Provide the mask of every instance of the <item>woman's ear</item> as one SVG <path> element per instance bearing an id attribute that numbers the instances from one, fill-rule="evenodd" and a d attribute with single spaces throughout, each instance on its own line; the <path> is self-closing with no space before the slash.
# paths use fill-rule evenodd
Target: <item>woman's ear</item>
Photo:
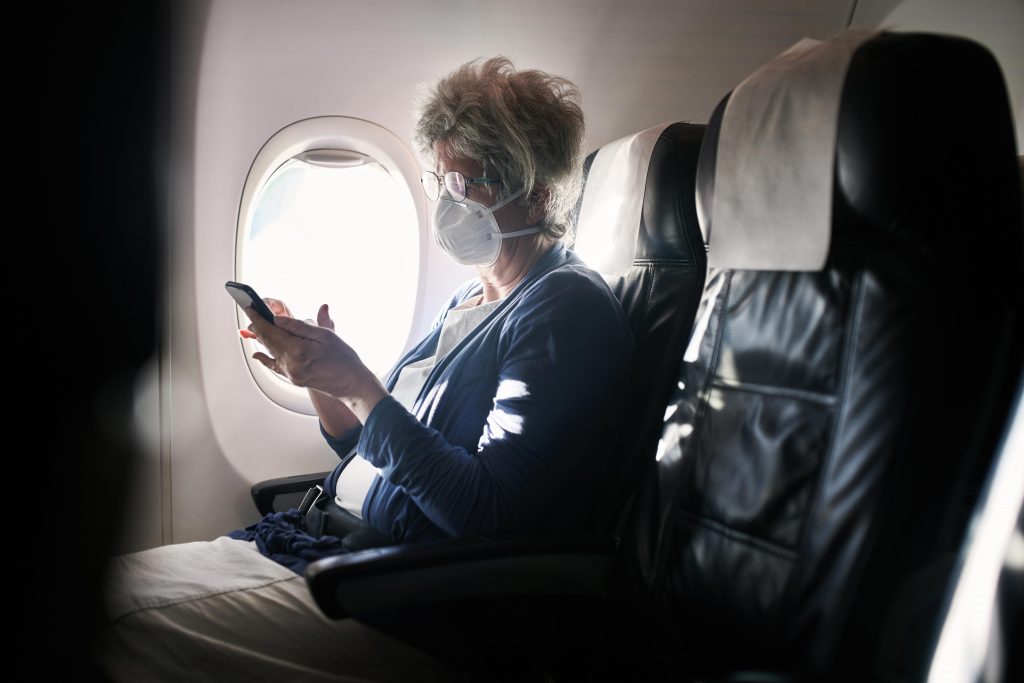
<path id="1" fill-rule="evenodd" d="M 549 197 L 549 191 L 547 187 L 539 185 L 535 186 L 529 197 L 530 208 L 527 217 L 528 224 L 532 226 L 541 222 L 545 218 L 547 204 Z"/>

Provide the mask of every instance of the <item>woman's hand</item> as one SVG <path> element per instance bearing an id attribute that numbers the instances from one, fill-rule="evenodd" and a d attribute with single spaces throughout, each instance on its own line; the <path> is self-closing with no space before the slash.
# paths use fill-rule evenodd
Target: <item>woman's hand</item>
<path id="1" fill-rule="evenodd" d="M 318 326 L 281 314 L 275 315 L 274 325 L 269 323 L 247 308 L 252 323 L 247 330 L 274 355 L 257 352 L 252 356 L 275 372 L 286 377 L 295 385 L 310 388 L 340 399 L 363 423 L 372 409 L 386 393 L 376 376 L 364 365 L 353 349 L 333 332 L 334 325 L 329 316 L 327 306 L 323 304 L 318 313 Z M 283 314 L 287 309 L 280 301 L 266 300 L 272 311 L 278 312 L 271 303 L 278 304 Z"/>
<path id="2" fill-rule="evenodd" d="M 267 304 L 271 311 L 276 316 L 286 316 L 290 318 L 294 317 L 288 307 L 283 301 L 268 297 L 264 297 L 263 301 Z M 244 338 L 256 340 L 257 336 L 249 328 L 239 330 L 240 335 Z M 333 330 L 333 322 L 331 328 Z"/>

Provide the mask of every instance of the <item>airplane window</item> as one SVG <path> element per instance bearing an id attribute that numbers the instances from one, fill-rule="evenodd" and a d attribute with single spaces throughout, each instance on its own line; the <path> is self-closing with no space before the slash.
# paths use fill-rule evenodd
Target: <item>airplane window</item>
<path id="1" fill-rule="evenodd" d="M 413 317 L 419 273 L 419 232 L 414 208 L 403 197 L 407 193 L 383 165 L 365 154 L 327 149 L 308 151 L 287 160 L 272 173 L 258 193 L 238 252 L 238 279 L 254 287 L 260 295 L 284 300 L 296 318 L 315 319 L 320 305 L 327 302 L 337 333 L 354 348 L 369 368 L 379 375 L 387 371 L 403 351 Z"/>

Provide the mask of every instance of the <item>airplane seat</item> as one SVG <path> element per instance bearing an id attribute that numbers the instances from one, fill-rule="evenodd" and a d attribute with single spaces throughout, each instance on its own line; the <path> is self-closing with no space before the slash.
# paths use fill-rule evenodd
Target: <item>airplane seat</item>
<path id="1" fill-rule="evenodd" d="M 642 480 L 642 472 L 655 455 L 666 403 L 671 395 L 672 383 L 692 326 L 706 274 L 706 253 L 696 214 L 694 187 L 697 164 L 704 126 L 680 122 L 658 126 L 604 145 L 586 157 L 584 190 L 577 206 L 574 252 L 604 277 L 622 306 L 635 342 L 633 367 L 620 404 L 622 410 L 613 424 L 607 425 L 598 441 L 608 467 L 601 474 L 593 504 L 586 517 L 590 520 L 589 531 L 608 534 L 626 515 L 627 502 Z"/>
<path id="2" fill-rule="evenodd" d="M 966 530 L 967 516 L 1006 421 L 1023 356 L 1022 311 L 1024 248 L 1012 121 L 1000 69 L 988 51 L 972 41 L 938 35 L 882 33 L 848 42 L 848 69 L 839 78 L 838 116 L 834 133 L 805 118 L 820 102 L 806 102 L 794 82 L 820 83 L 823 73 L 782 58 L 769 66 L 782 76 L 757 83 L 730 120 L 739 87 L 718 106 L 706 130 L 697 183 L 702 226 L 709 241 L 709 273 L 695 332 L 666 421 L 661 455 L 641 498 L 622 555 L 635 561 L 605 628 L 600 669 L 640 680 L 737 677 L 736 671 L 786 672 L 787 678 L 920 680 L 923 676 L 954 557 Z M 835 155 L 821 159 L 832 206 L 814 207 L 802 173 L 786 180 L 795 164 L 815 163 L 816 151 L 802 156 L 803 136 L 819 138 Z M 763 220 L 742 220 L 764 207 Z M 786 116 L 795 117 L 795 125 L 777 125 Z M 824 223 L 803 220 L 816 211 Z"/>

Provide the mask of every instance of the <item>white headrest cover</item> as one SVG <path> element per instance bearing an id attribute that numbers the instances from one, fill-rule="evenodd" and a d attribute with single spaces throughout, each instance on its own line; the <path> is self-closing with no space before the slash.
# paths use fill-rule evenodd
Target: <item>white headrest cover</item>
<path id="1" fill-rule="evenodd" d="M 606 276 L 619 276 L 628 271 L 634 258 L 646 186 L 647 174 L 653 149 L 661 133 L 670 124 L 666 123 L 636 134 L 608 143 L 599 150 L 594 159 L 587 179 L 577 225 L 577 234 L 574 250 L 590 267 Z"/>
<path id="2" fill-rule="evenodd" d="M 877 33 L 850 28 L 824 42 L 804 39 L 759 69 L 734 90 L 723 114 L 716 159 L 708 260 L 709 267 L 753 270 L 816 271 L 824 266 L 830 247 L 835 150 L 840 99 L 849 63 L 858 46 Z"/>

